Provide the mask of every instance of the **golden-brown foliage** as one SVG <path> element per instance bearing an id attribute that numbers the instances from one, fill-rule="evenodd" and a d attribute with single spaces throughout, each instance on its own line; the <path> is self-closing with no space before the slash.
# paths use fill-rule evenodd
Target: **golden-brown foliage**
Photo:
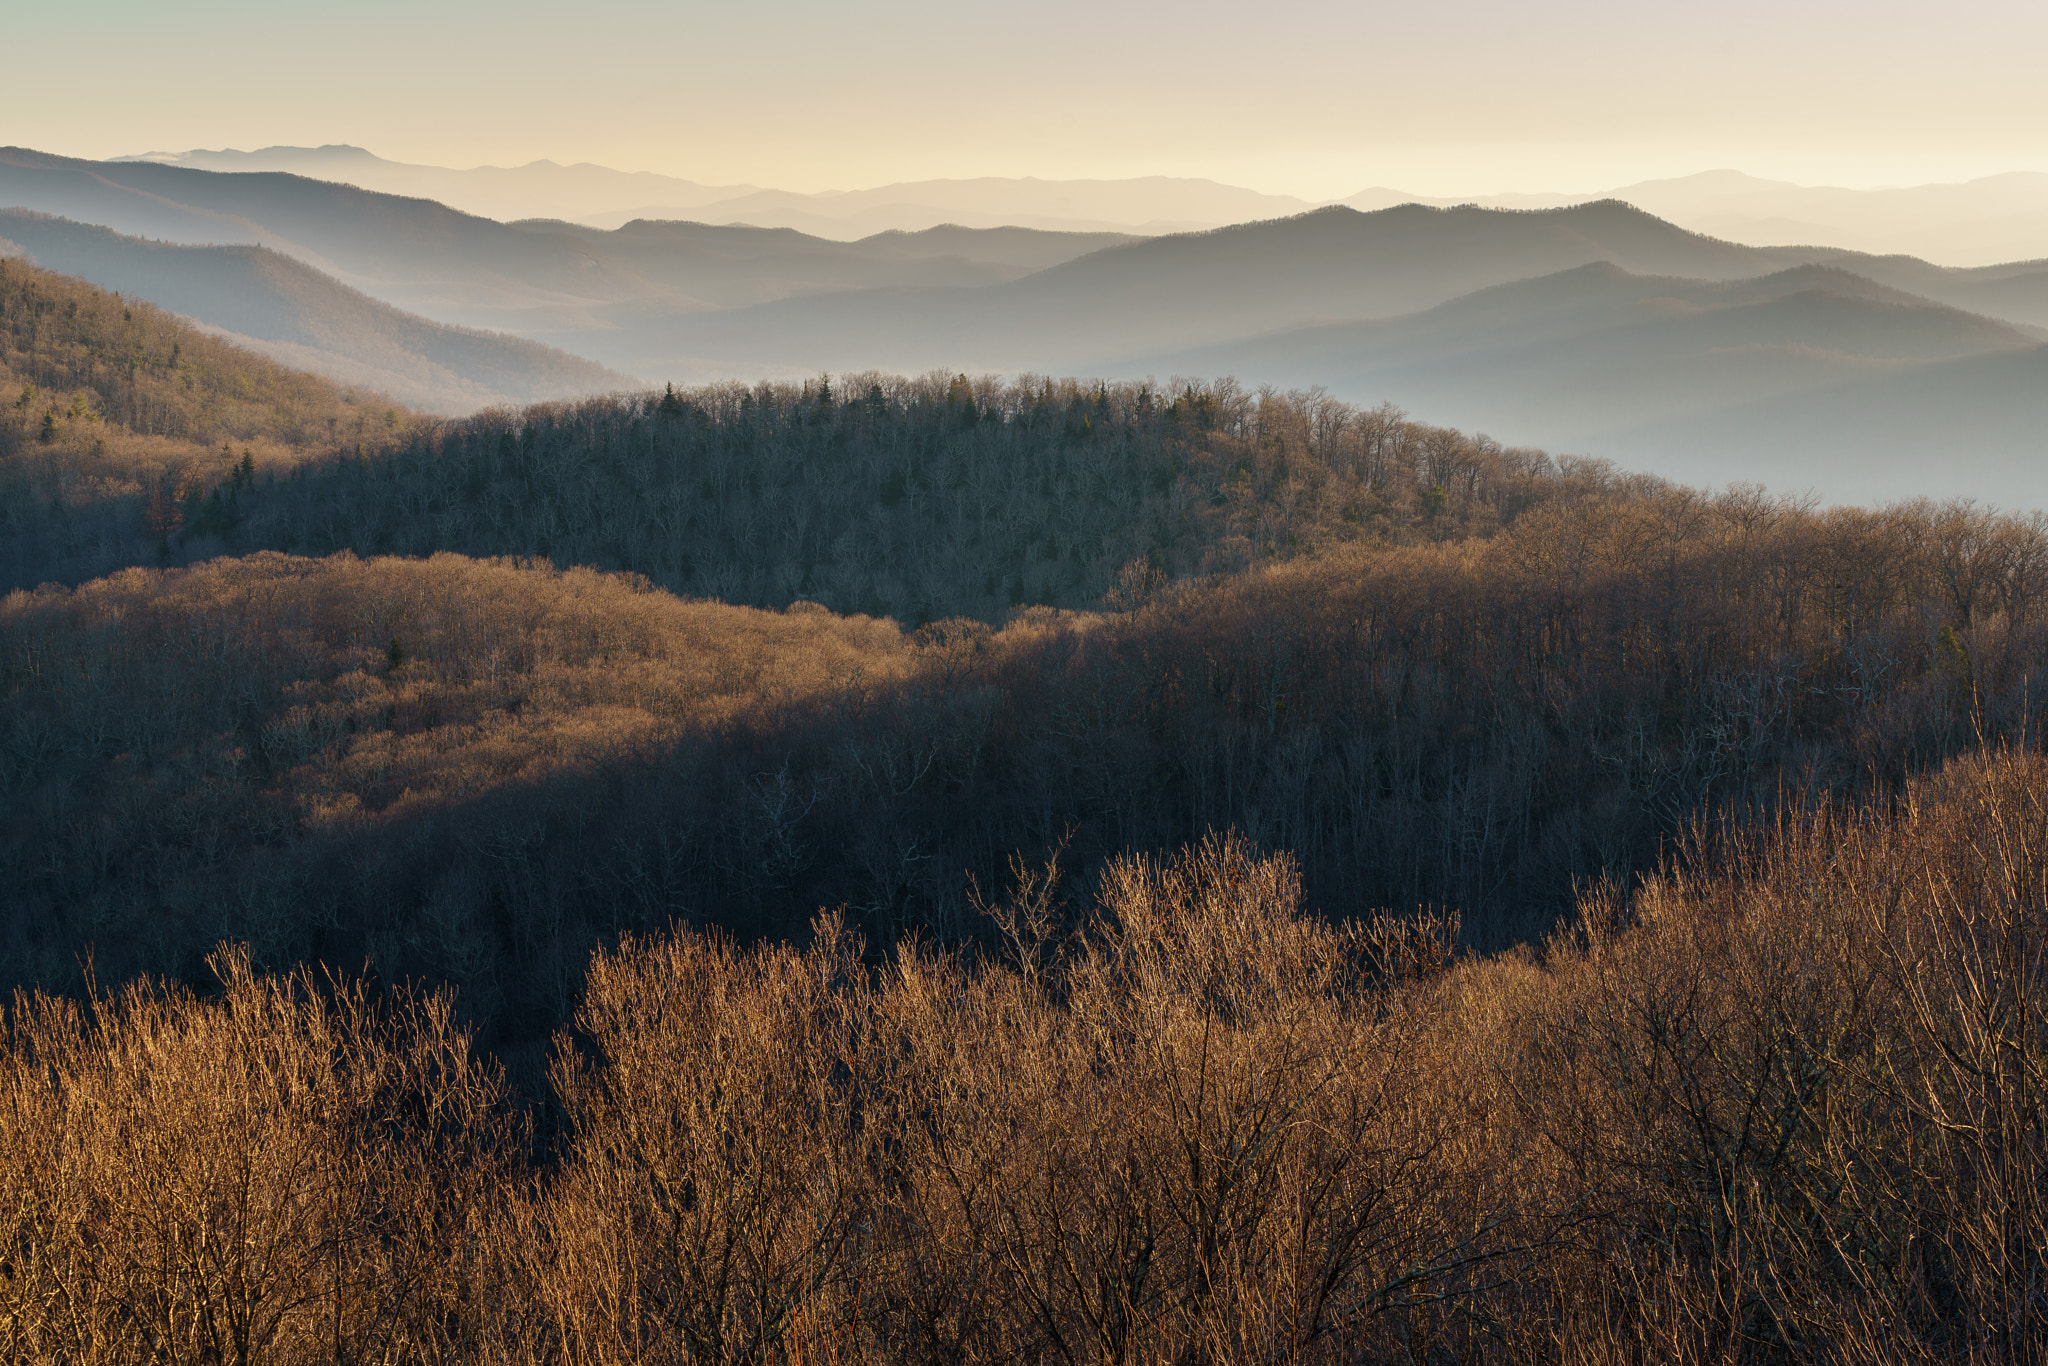
<path id="1" fill-rule="evenodd" d="M 341 442 L 365 441 L 384 427 L 388 405 L 364 394 L 361 402 L 331 382 L 284 367 L 207 335 L 175 315 L 16 259 L 0 258 L 0 370 L 11 389 L 32 385 L 36 395 L 14 419 L 37 430 L 45 413 L 53 413 L 60 426 L 75 419 L 69 402 L 87 394 L 93 421 L 113 423 L 140 437 L 160 437 L 207 447 L 226 441 L 299 449 L 326 448 Z"/>
<path id="2" fill-rule="evenodd" d="M 16 999 L 0 1040 L 0 1201 L 0 1353 L 17 1362 L 380 1362 L 470 1359 L 460 1298 L 477 1254 L 478 1216 L 511 1177 L 515 1153 L 498 1083 L 450 1024 L 446 999 L 406 995 L 374 1004 L 360 988 L 253 975 L 244 951 L 217 954 L 220 995 L 203 1001 L 182 990 L 138 983 L 84 1007 L 39 997 Z"/>
<path id="3" fill-rule="evenodd" d="M 1713 856 L 1653 878 L 1626 904 L 1609 894 L 1589 901 L 1578 932 L 1552 954 L 1555 987 L 1523 1017 L 1532 1039 L 1521 1067 L 1525 1109 L 1610 1219 L 1578 1270 L 1565 1337 L 1584 1334 L 1616 1359 L 2037 1361 L 2048 1338 L 2048 1208 L 2048 1031 L 2048 763 L 2009 752 L 1959 761 L 1937 778 L 1911 783 L 1887 809 L 1824 808 L 1765 835 L 1735 836 Z"/>
<path id="4" fill-rule="evenodd" d="M 1087 914 L 1066 923 L 1012 903 L 1007 958 L 910 946 L 877 961 L 830 916 L 802 948 L 686 932 L 629 940 L 595 958 L 551 1072 L 563 1125 L 552 1157 L 532 1169 L 493 1077 L 472 1062 L 442 1000 L 259 977 L 229 953 L 214 999 L 141 985 L 82 1008 L 40 997 L 20 1000 L 0 1041 L 0 1326 L 13 1359 L 210 1361 L 841 1362 L 2039 1362 L 2048 1190 L 2048 761 L 2011 752 L 1960 761 L 1876 808 L 1832 807 L 1703 849 L 1629 893 L 1598 889 L 1546 953 L 1453 961 L 1441 922 L 1304 917 L 1292 862 L 1220 836 L 1168 859 L 1117 859 Z"/>
<path id="5" fill-rule="evenodd" d="M 529 1004 L 540 989 L 555 1020 L 573 965 L 592 944 L 585 912 L 573 904 L 518 921 L 509 943 L 487 929 L 489 912 L 448 863 L 451 853 L 524 875 L 554 809 L 548 794 L 594 782 L 606 789 L 654 782 L 692 750 L 767 726 L 797 707 L 836 707 L 850 687 L 886 688 L 909 670 L 915 654 L 894 622 L 683 602 L 629 578 L 459 559 L 305 561 L 264 554 L 175 572 L 131 570 L 75 590 L 50 589 L 5 600 L 8 692 L 15 700 L 10 791 L 52 799 L 42 810 L 75 832 L 55 845 L 17 825 L 15 849 L 85 894 L 69 927 L 12 918 L 16 974 L 61 983 L 82 946 L 96 941 L 105 971 L 198 975 L 197 951 L 222 936 L 252 943 L 268 962 L 377 960 L 392 972 L 422 971 L 463 982 L 472 1008 L 493 1016 L 507 990 Z M 784 858 L 797 796 L 749 773 L 746 790 L 759 812 L 726 857 Z M 355 894 L 384 882 L 395 856 L 437 885 L 426 906 L 403 898 L 364 918 Z M 436 847 L 434 822 L 488 799 L 497 811 Z M 664 924 L 678 909 L 665 881 L 625 924 Z M 540 981 L 504 982 L 507 949 Z M 350 872 L 338 881 L 327 861 L 342 851 Z M 148 864 L 150 888 L 128 880 Z"/>

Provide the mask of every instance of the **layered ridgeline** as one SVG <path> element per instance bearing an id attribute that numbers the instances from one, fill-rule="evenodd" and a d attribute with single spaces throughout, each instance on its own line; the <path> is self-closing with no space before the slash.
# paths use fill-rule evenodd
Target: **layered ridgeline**
<path id="1" fill-rule="evenodd" d="M 1744 490 L 1713 497 L 1307 395 L 1070 382 L 863 377 L 801 386 L 724 386 L 430 422 L 270 364 L 112 296 L 6 262 L 5 572 L 25 593 L 7 604 L 7 873 L 36 912 L 8 922 L 15 980 L 58 981 L 92 942 L 104 970 L 190 973 L 218 937 L 248 939 L 273 960 L 379 961 L 471 983 L 475 1009 L 518 1033 L 560 1018 L 564 948 L 679 915 L 758 932 L 800 926 L 818 904 L 850 904 L 874 936 L 959 932 L 969 872 L 990 883 L 1007 852 L 1072 837 L 1083 862 L 1233 826 L 1298 853 L 1316 906 L 1455 904 L 1482 939 L 1545 924 L 1579 880 L 1638 867 L 1700 804 L 1770 801 L 1784 783 L 1831 785 L 1904 774 L 1988 729 L 2028 733 L 2045 543 L 2037 523 L 1955 506 L 1821 514 Z"/>
<path id="2" fill-rule="evenodd" d="M 1716 282 L 1637 274 L 1600 263 L 1491 288 L 1403 318 L 1299 327 L 1156 357 L 1159 373 L 1231 373 L 1254 381 L 1280 376 L 1340 393 L 1399 393 L 1412 407 L 1557 448 L 1628 453 L 1628 462 L 1709 484 L 1749 478 L 1782 487 L 1814 483 L 1839 500 L 1873 501 L 1928 492 L 1967 493 L 2011 507 L 2048 504 L 2048 485 L 2037 458 L 2048 419 L 2048 353 L 2036 330 L 1949 307 L 1832 266 L 1804 266 L 1758 278 Z"/>
<path id="3" fill-rule="evenodd" d="M 630 378 L 583 358 L 524 339 L 433 322 L 362 294 L 300 261 L 255 244 L 188 246 L 146 241 L 101 228 L 19 210 L 0 210 L 0 251 L 19 250 L 34 263 L 191 317 L 224 337 L 296 368 L 316 372 L 343 384 L 368 387 L 430 412 L 463 413 L 492 405 L 572 396 L 633 387 Z"/>
<path id="4" fill-rule="evenodd" d="M 311 462 L 343 452 L 371 454 L 403 442 L 417 416 L 381 396 L 348 389 L 223 342 L 159 309 L 11 259 L 0 259 L 0 571 L 6 586 L 88 578 L 133 563 L 154 563 L 173 554 L 172 541 L 203 525 L 225 524 L 238 501 Z"/>
<path id="5" fill-rule="evenodd" d="M 167 243 L 264 245 L 395 306 L 442 321 L 579 341 L 573 348 L 627 370 L 647 373 L 631 347 L 595 349 L 582 345 L 653 320 L 825 291 L 980 286 L 1007 281 L 1129 238 L 1121 234 L 937 225 L 918 232 L 877 231 L 856 242 L 832 241 L 785 229 L 641 219 L 604 232 L 556 220 L 501 223 L 438 203 L 287 174 L 221 173 L 146 164 L 89 162 L 0 147 L 0 203 Z"/>
<path id="6" fill-rule="evenodd" d="M 2048 422 L 2048 265 L 2033 259 L 1955 270 L 1908 257 L 1808 246 L 1749 246 L 1705 236 L 1613 199 L 1515 213 L 1473 205 L 1341 207 L 1135 241 L 1101 234 L 943 228 L 842 241 L 742 225 L 630 220 L 612 232 L 558 222 L 499 223 L 436 204 L 293 175 L 130 163 L 89 163 L 0 148 L 0 201 L 183 243 L 261 243 L 389 304 L 444 322 L 501 329 L 586 356 L 623 372 L 679 381 L 786 379 L 863 370 L 1160 376 L 1234 374 L 1248 386 L 1322 387 L 1365 404 L 1387 399 L 1465 429 L 1603 457 L 1701 485 L 1755 478 L 1848 502 L 1928 494 L 2024 507 L 2048 503 L 2038 434 Z M 332 331 L 301 309 L 302 332 Z"/>

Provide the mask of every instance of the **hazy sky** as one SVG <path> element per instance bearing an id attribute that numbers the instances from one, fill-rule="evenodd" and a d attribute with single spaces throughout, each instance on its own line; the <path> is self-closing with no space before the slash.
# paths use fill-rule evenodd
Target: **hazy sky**
<path id="1" fill-rule="evenodd" d="M 11 6 L 3 22 L 10 54 L 0 94 L 0 141 L 92 158 L 153 150 L 351 142 L 395 159 L 458 166 L 549 158 L 810 191 L 930 177 L 1196 175 L 1320 200 L 1383 184 L 1429 194 L 1587 189 L 1722 166 L 1811 183 L 1894 185 L 2048 165 L 2048 2 L 2036 0 L 1715 0 L 1675 6 L 1636 0 L 1400 0 L 1263 0 L 1262 4 L 1107 0 L 667 3 L 391 0 L 312 4 L 283 0 L 67 0 Z"/>

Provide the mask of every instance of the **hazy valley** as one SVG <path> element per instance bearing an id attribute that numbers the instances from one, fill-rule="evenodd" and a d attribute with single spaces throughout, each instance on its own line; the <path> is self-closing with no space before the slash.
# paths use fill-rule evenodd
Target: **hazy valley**
<path id="1" fill-rule="evenodd" d="M 1385 401 L 1500 438 L 1589 453 L 1702 484 L 1751 479 L 1837 498 L 1939 493 L 2016 506 L 2043 501 L 2035 434 L 2041 414 L 2037 348 L 2048 330 L 2048 266 L 2034 260 L 1965 269 L 1823 247 L 1753 247 L 1699 235 L 1615 201 L 1556 208 L 1335 208 L 1205 231 L 1160 236 L 932 226 L 838 241 L 785 229 L 639 219 L 609 230 L 558 221 L 499 222 L 413 199 L 266 170 L 215 171 L 149 162 L 86 163 L 12 152 L 0 158 L 0 198 L 130 235 L 186 243 L 261 243 L 340 283 L 253 256 L 231 298 L 208 282 L 227 257 L 144 248 L 52 223 L 16 222 L 20 245 L 45 263 L 150 298 L 345 382 L 384 384 L 396 396 L 440 411 L 619 387 L 627 376 L 683 383 L 862 371 L 1081 374 L 1113 379 L 1231 374 L 1247 383 L 1318 387 L 1364 405 Z M 579 372 L 568 359 L 434 331 L 429 321 L 507 333 L 596 363 Z M 276 156 L 209 164 L 362 167 L 345 149 L 310 160 Z M 1947 438 L 1970 454 L 1922 472 L 1918 453 Z M 349 288 L 419 316 L 370 318 Z"/>

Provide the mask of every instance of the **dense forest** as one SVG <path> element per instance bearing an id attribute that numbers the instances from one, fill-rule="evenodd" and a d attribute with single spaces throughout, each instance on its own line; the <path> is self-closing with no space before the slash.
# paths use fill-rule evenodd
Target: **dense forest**
<path id="1" fill-rule="evenodd" d="M 1147 385 L 856 376 L 801 385 L 727 386 L 495 413 L 437 428 L 380 458 L 319 472 L 250 509 L 247 525 L 201 549 L 544 555 L 555 562 L 633 571 L 674 592 L 766 607 L 811 599 L 836 611 L 895 616 L 909 624 L 966 615 L 997 623 L 1015 606 L 1097 607 L 1134 565 L 1144 579 L 1224 573 L 1354 542 L 1441 540 L 1489 532 L 1575 477 L 1544 456 L 1313 396 L 1242 392 L 1228 382 L 1166 390 Z"/>
<path id="2" fill-rule="evenodd" d="M 2047 1268 L 2047 771 L 2036 757 L 2048 666 L 2048 520 L 1950 503 L 1831 509 L 1741 486 L 1710 494 L 1331 401 L 1233 386 L 870 376 L 636 394 L 435 423 L 221 346 L 147 307 L 0 261 L 0 508 L 10 592 L 0 603 L 0 979 L 18 992 L 0 1028 L 0 1360 L 85 1362 L 713 1361 L 2040 1361 Z"/>

